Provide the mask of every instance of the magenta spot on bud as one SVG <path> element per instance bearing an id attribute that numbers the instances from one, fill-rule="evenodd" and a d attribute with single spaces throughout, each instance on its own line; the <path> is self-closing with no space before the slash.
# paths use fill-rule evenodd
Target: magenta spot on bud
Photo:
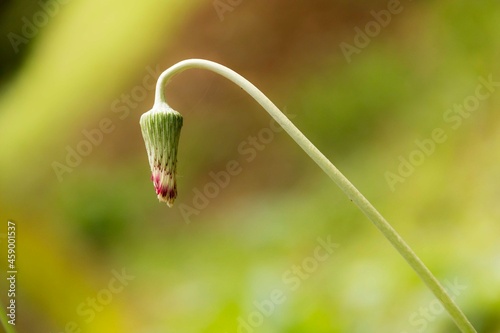
<path id="1" fill-rule="evenodd" d="M 153 170 L 152 174 L 151 179 L 154 183 L 155 191 L 160 201 L 164 201 L 171 207 L 174 201 L 177 196 L 177 192 L 176 185 L 174 177 L 171 173 L 159 170 Z"/>

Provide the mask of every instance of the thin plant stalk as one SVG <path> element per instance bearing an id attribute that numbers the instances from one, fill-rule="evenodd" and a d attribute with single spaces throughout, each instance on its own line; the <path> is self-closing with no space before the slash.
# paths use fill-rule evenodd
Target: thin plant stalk
<path id="1" fill-rule="evenodd" d="M 319 166 L 340 188 L 351 201 L 355 203 L 358 207 L 373 223 L 407 262 L 423 281 L 441 303 L 462 333 L 476 333 L 475 329 L 465 315 L 439 282 L 416 254 L 397 232 L 366 198 L 356 188 L 306 137 L 265 95 L 250 82 L 234 71 L 217 63 L 200 59 L 188 59 L 180 62 L 170 67 L 161 74 L 157 82 L 155 100 L 155 106 L 166 105 L 166 101 L 164 89 L 166 85 L 174 75 L 191 68 L 205 69 L 216 73 L 235 83 L 256 100 L 271 116 Z"/>

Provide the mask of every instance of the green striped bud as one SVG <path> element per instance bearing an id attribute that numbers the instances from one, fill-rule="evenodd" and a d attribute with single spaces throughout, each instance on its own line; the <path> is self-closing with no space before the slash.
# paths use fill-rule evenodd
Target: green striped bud
<path id="1" fill-rule="evenodd" d="M 170 108 L 167 104 L 164 103 L 159 105 L 155 105 L 151 110 L 143 114 L 140 119 L 140 125 L 145 143 L 152 174 L 151 179 L 153 182 L 159 200 L 166 203 L 171 208 L 177 195 L 176 177 L 177 155 L 180 133 L 183 123 L 183 119 L 180 113 Z"/>

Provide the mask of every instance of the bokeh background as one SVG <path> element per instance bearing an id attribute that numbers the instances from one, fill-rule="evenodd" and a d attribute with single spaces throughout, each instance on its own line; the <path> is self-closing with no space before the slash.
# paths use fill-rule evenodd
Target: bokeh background
<path id="1" fill-rule="evenodd" d="M 19 0 L 0 3 L 0 239 L 4 253 L 7 220 L 17 222 L 18 267 L 17 332 L 397 332 L 458 332 L 420 280 L 365 217 L 283 132 L 270 132 L 270 117 L 236 86 L 208 71 L 190 70 L 174 78 L 166 90 L 170 104 L 185 116 L 178 158 L 178 200 L 172 209 L 156 200 L 138 120 L 153 105 L 153 86 L 160 71 L 185 58 L 208 58 L 233 68 L 261 88 L 378 208 L 444 283 L 480 332 L 500 332 L 500 88 L 497 83 L 470 113 L 446 113 L 472 99 L 483 79 L 500 82 L 500 4 L 495 1 L 253 1 L 219 0 L 105 1 Z M 439 127 L 445 132 L 445 139 L 391 187 L 386 179 L 389 172 L 397 175 L 402 161 L 419 155 L 416 141 L 426 142 Z M 379 12 L 393 7 L 399 10 L 378 31 L 374 25 L 368 38 L 358 36 Z M 231 160 L 240 164 L 240 172 L 214 191 L 212 175 L 223 172 Z M 333 241 L 337 246 L 322 262 L 313 257 L 320 239 Z M 362 46 L 346 57 L 341 45 Z M 1 300 L 6 303 L 6 281 L 0 279 Z M 281 302 L 269 303 L 273 294 L 281 293 Z M 0 269 L 6 271 L 6 258 L 3 254 Z M 125 272 L 127 278 L 118 282 L 115 277 Z"/>

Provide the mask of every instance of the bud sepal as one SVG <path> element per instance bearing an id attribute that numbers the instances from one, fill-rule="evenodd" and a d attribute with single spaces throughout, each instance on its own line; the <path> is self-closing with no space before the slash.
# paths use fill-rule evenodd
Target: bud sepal
<path id="1" fill-rule="evenodd" d="M 159 200 L 166 203 L 171 208 L 177 195 L 176 175 L 177 159 L 177 155 L 180 133 L 183 123 L 183 119 L 181 114 L 171 108 L 165 103 L 159 103 L 154 105 L 153 109 L 143 114 L 140 119 L 140 125 L 147 152 L 152 175 L 151 177 Z"/>

